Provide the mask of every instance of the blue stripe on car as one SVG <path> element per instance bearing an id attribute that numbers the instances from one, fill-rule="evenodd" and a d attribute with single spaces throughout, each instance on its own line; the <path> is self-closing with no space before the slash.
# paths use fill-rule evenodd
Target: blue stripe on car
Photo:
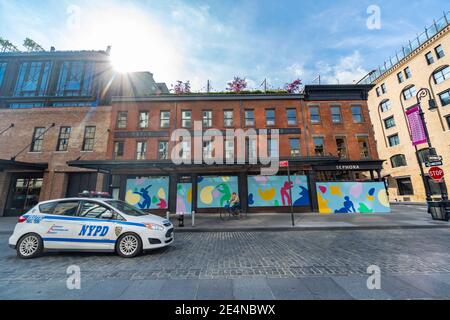
<path id="1" fill-rule="evenodd" d="M 125 225 L 129 225 L 141 227 L 145 227 L 145 224 L 139 223 L 129 222 L 117 220 L 106 220 L 91 218 L 68 217 L 60 216 L 55 216 L 47 215 L 42 217 L 44 218 L 42 219 L 55 220 L 78 221 L 100 222 L 112 222 Z M 29 218 L 27 217 L 29 216 L 25 215 L 22 217 Z"/>
<path id="2" fill-rule="evenodd" d="M 95 239 L 84 239 L 66 238 L 43 238 L 44 241 L 64 242 L 79 242 L 98 243 L 114 243 L 117 241 L 113 240 Z"/>

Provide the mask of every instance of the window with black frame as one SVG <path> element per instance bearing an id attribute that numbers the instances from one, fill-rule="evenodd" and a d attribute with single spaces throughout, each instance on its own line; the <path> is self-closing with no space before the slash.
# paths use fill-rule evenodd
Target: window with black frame
<path id="1" fill-rule="evenodd" d="M 57 147 L 57 151 L 67 151 L 68 145 L 69 140 L 71 131 L 71 127 L 61 127 L 60 130 L 58 138 Z"/>
<path id="2" fill-rule="evenodd" d="M 93 151 L 94 145 L 95 135 L 96 127 L 94 126 L 86 126 L 85 129 L 84 137 L 83 142 L 82 151 Z"/>
<path id="3" fill-rule="evenodd" d="M 41 152 L 42 150 L 44 136 L 45 128 L 43 127 L 37 127 L 34 129 L 32 141 L 30 148 L 30 151 L 33 152 Z"/>
<path id="4" fill-rule="evenodd" d="M 396 179 L 398 190 L 398 194 L 402 196 L 405 196 L 414 195 L 414 191 L 413 186 L 411 180 L 412 179 L 408 177 L 406 178 L 398 178 Z"/>
<path id="5" fill-rule="evenodd" d="M 42 96 L 46 95 L 50 75 L 51 67 L 52 63 L 48 61 L 35 61 L 31 62 L 22 62 L 19 69 L 19 73 L 14 92 L 14 96 L 19 97 L 29 97 Z"/>
<path id="6" fill-rule="evenodd" d="M 405 155 L 401 154 L 397 154 L 399 155 L 395 155 L 390 158 L 392 168 L 396 168 L 400 167 L 407 166 L 406 158 Z"/>
<path id="7" fill-rule="evenodd" d="M 89 96 L 91 95 L 94 72 L 94 62 L 84 61 L 67 61 L 62 63 L 56 93 L 57 96 Z"/>

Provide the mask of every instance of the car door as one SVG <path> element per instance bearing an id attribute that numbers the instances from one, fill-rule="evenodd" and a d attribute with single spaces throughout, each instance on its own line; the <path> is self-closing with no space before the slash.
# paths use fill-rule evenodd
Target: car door
<path id="1" fill-rule="evenodd" d="M 73 241 L 77 224 L 77 215 L 80 203 L 78 200 L 62 200 L 54 203 L 55 204 L 47 209 L 49 210 L 44 210 L 42 219 L 43 227 L 44 227 L 43 234 L 44 247 L 50 249 L 71 249 L 76 247 Z"/>
<path id="2" fill-rule="evenodd" d="M 78 249 L 91 250 L 113 250 L 114 248 L 116 238 L 114 234 L 114 222 L 111 218 L 114 214 L 113 210 L 100 202 L 92 200 L 85 200 L 81 202 L 75 229 L 75 236 Z M 108 215 L 110 217 L 104 217 Z"/>

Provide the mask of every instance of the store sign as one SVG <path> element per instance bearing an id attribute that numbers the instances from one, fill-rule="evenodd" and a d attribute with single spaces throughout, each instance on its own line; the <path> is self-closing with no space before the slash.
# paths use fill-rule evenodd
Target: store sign
<path id="1" fill-rule="evenodd" d="M 280 161 L 279 164 L 280 167 L 283 168 L 289 167 L 289 161 Z"/>
<path id="2" fill-rule="evenodd" d="M 419 106 L 414 106 L 406 111 L 406 114 L 411 135 L 412 142 L 414 146 L 427 142 L 427 139 L 425 131 L 424 124 L 420 115 L 420 111 Z"/>

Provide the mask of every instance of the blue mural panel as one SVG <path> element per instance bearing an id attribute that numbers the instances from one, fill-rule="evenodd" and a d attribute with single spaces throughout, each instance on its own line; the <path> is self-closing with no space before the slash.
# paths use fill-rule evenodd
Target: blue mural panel
<path id="1" fill-rule="evenodd" d="M 248 176 L 248 205 L 251 207 L 287 207 L 291 205 L 291 201 L 289 189 L 292 189 L 293 206 L 299 207 L 302 206 L 309 206 L 310 202 L 307 178 L 306 176 L 291 176 L 291 186 L 289 183 L 288 176 Z"/>
<path id="2" fill-rule="evenodd" d="M 179 213 L 191 213 L 192 211 L 192 183 L 178 183 L 177 186 L 177 197 L 176 212 Z"/>
<path id="3" fill-rule="evenodd" d="M 337 214 L 360 213 L 366 214 L 375 213 L 390 213 L 390 206 L 384 183 L 382 182 L 317 182 L 317 192 L 319 211 L 322 214 Z"/>
<path id="4" fill-rule="evenodd" d="M 127 179 L 125 201 L 130 204 L 140 209 L 168 209 L 168 199 L 169 177 L 141 177 L 134 179 Z"/>
<path id="5" fill-rule="evenodd" d="M 197 204 L 198 208 L 226 208 L 233 192 L 239 194 L 238 189 L 238 180 L 237 176 L 200 176 L 197 181 L 198 185 L 198 194 L 197 198 L 198 200 Z"/>

